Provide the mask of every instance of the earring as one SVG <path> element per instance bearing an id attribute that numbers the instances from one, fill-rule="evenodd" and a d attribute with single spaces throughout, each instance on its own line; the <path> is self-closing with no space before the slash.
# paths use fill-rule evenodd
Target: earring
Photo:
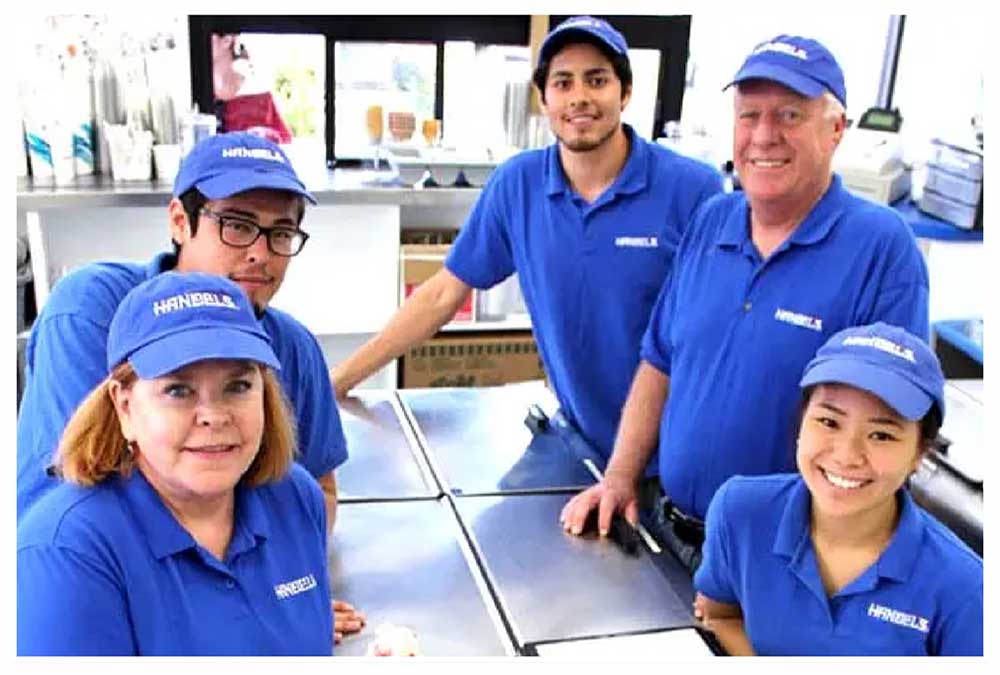
<path id="1" fill-rule="evenodd" d="M 134 458 L 137 453 L 138 448 L 137 443 L 133 440 L 127 440 L 125 448 L 126 453 L 130 458 Z"/>

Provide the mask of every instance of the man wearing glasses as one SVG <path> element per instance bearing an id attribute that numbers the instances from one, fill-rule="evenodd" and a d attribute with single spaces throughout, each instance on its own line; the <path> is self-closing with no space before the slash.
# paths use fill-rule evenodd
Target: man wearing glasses
<path id="1" fill-rule="evenodd" d="M 235 281 L 247 293 L 281 363 L 279 376 L 296 418 L 299 454 L 297 460 L 319 481 L 326 498 L 329 529 L 333 526 L 336 509 L 336 485 L 333 470 L 347 459 L 346 445 L 324 358 L 316 338 L 296 319 L 267 305 L 281 285 L 291 258 L 301 251 L 309 236 L 300 229 L 306 202 L 317 203 L 299 179 L 284 153 L 273 143 L 250 133 L 231 133 L 206 138 L 194 148 L 180 167 L 167 213 L 174 252 L 160 254 L 147 264 L 109 262 L 87 265 L 59 281 L 35 323 L 26 347 L 25 389 L 18 420 L 17 520 L 57 481 L 46 472 L 65 425 L 80 401 L 104 378 L 109 323 L 121 299 L 135 286 L 162 272 L 173 270 L 217 274 Z M 337 630 L 352 632 L 360 628 L 364 618 L 338 602 Z"/>

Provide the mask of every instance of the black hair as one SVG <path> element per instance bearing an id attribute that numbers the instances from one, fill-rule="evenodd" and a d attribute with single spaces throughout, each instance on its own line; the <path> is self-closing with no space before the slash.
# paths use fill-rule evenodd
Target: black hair
<path id="1" fill-rule="evenodd" d="M 939 444 L 939 432 L 943 422 L 943 415 L 936 401 L 919 421 L 920 436 L 919 441 L 921 452 L 928 453 L 936 448 Z M 795 426 L 793 438 L 797 438 L 810 398 L 818 385 L 811 385 L 803 389 L 798 411 L 797 422 Z"/>
<path id="2" fill-rule="evenodd" d="M 191 236 L 195 235 L 197 231 L 200 212 L 209 199 L 196 188 L 192 187 L 180 195 L 178 199 L 181 203 L 188 220 Z M 172 243 L 174 255 L 178 257 L 180 250 L 180 244 L 176 241 L 172 239 Z"/>
<path id="3" fill-rule="evenodd" d="M 532 75 L 532 79 L 539 92 L 542 102 L 545 103 L 545 88 L 552 60 L 562 49 L 571 44 L 585 43 L 594 46 L 611 62 L 614 73 L 621 83 L 622 99 L 631 89 L 633 78 L 630 63 L 627 54 L 619 54 L 599 38 L 581 30 L 567 30 L 553 38 L 546 46 L 547 57 L 540 59 Z"/>

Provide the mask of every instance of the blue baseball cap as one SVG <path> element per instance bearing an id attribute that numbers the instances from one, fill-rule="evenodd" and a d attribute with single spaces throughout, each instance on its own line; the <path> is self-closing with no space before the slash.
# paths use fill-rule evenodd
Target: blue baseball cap
<path id="1" fill-rule="evenodd" d="M 842 70 L 831 52 L 818 41 L 798 36 L 780 35 L 756 46 L 747 58 L 731 82 L 724 89 L 750 79 L 763 79 L 776 82 L 808 98 L 814 98 L 829 90 L 846 109 L 846 88 Z"/>
<path id="2" fill-rule="evenodd" d="M 287 157 L 278 145 L 258 135 L 247 132 L 232 132 L 207 137 L 196 144 L 180 165 L 174 184 L 173 196 L 178 197 L 194 186 L 209 199 L 223 199 L 239 193 L 255 189 L 267 189 L 287 191 L 300 195 L 313 204 L 317 203 L 314 197 L 306 190 Z"/>
<path id="3" fill-rule="evenodd" d="M 255 316 L 250 300 L 239 286 L 224 277 L 199 273 L 165 272 L 137 286 L 128 293 L 118 307 L 111 323 L 107 351 L 107 364 L 109 372 L 127 359 L 140 378 L 149 379 L 162 376 L 195 362 L 210 359 L 228 359 L 251 360 L 279 370 L 280 365 L 270 343 L 270 339 Z"/>
<path id="4" fill-rule="evenodd" d="M 937 404 L 943 419 L 945 411 L 944 390 L 944 377 L 938 358 L 924 341 L 901 328 L 880 322 L 870 325 L 845 329 L 831 336 L 807 365 L 800 383 L 800 387 L 826 383 L 844 383 L 867 391 L 878 397 L 906 419 L 918 421 L 928 412 L 932 404 Z"/>
<path id="5" fill-rule="evenodd" d="M 566 20 L 550 31 L 543 41 L 539 53 L 539 60 L 549 60 L 557 50 L 569 42 L 566 38 L 574 32 L 587 34 L 597 38 L 615 53 L 627 57 L 628 47 L 624 36 L 606 21 L 590 16 L 576 16 Z"/>

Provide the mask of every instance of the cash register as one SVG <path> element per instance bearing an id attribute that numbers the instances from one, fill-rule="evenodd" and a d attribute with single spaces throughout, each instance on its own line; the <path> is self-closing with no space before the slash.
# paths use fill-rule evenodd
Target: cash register
<path id="1" fill-rule="evenodd" d="M 902 123 L 902 117 L 897 109 L 888 109 L 873 107 L 864 113 L 855 127 L 847 129 L 840 146 L 834 156 L 833 168 L 841 176 L 846 188 L 858 195 L 879 203 L 888 204 L 909 193 L 911 185 L 910 171 L 902 162 L 902 144 L 898 133 Z"/>

